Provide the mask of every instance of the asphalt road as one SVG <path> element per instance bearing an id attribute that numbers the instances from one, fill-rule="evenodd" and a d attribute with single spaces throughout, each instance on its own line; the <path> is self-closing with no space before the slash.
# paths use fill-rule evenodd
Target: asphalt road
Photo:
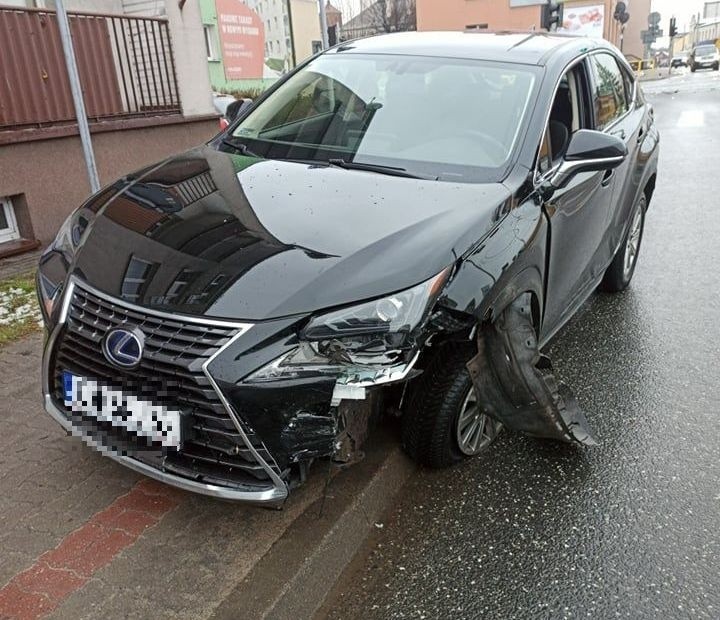
<path id="1" fill-rule="evenodd" d="M 550 347 L 558 375 L 571 385 L 602 443 L 594 448 L 580 449 L 504 433 L 490 452 L 451 471 L 421 471 L 408 487 L 395 511 L 382 523 L 326 613 L 332 618 L 720 618 L 720 347 L 720 159 L 720 73 L 698 72 L 644 85 L 662 133 L 660 170 L 656 194 L 649 211 L 639 262 L 631 288 L 618 296 L 595 294 Z"/>

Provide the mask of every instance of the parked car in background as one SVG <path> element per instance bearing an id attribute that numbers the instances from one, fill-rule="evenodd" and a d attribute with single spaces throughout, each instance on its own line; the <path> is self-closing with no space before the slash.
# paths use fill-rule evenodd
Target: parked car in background
<path id="1" fill-rule="evenodd" d="M 402 445 L 415 460 L 435 468 L 452 465 L 487 450 L 502 426 L 537 437 L 591 446 L 594 436 L 570 391 L 556 379 L 543 348 L 597 288 L 611 293 L 625 290 L 633 276 L 656 180 L 659 137 L 652 112 L 631 69 L 617 49 L 603 40 L 542 34 L 406 33 L 380 36 L 337 46 L 307 61 L 276 84 L 209 144 L 124 177 L 96 194 L 71 215 L 39 262 L 38 287 L 47 331 L 42 382 L 46 411 L 64 428 L 128 467 L 188 490 L 247 502 L 280 504 L 320 457 L 346 463 L 358 460 L 371 421 L 387 410 L 402 418 Z"/>
<path id="2" fill-rule="evenodd" d="M 213 104 L 216 110 L 221 116 L 219 122 L 221 131 L 227 128 L 229 124 L 228 119 L 226 115 L 228 106 L 235 102 L 237 100 L 231 95 L 217 93 L 213 93 Z"/>
<path id="3" fill-rule="evenodd" d="M 694 48 L 689 58 L 688 63 L 691 71 L 694 72 L 698 69 L 711 68 L 715 71 L 720 70 L 720 53 L 714 44 L 704 44 Z"/>
<path id="4" fill-rule="evenodd" d="M 670 64 L 671 69 L 675 68 L 686 67 L 688 66 L 688 54 L 680 54 L 673 57 Z"/>
<path id="5" fill-rule="evenodd" d="M 243 98 L 237 99 L 231 95 L 213 93 L 213 104 L 218 113 L 222 115 L 219 122 L 221 130 L 225 130 L 234 119 L 252 105 L 253 100 L 248 98 Z"/>

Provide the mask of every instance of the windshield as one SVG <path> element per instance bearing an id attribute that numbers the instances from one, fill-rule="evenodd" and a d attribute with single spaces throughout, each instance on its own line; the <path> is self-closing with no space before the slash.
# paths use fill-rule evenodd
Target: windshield
<path id="1" fill-rule="evenodd" d="M 352 163 L 399 168 L 417 175 L 456 181 L 494 181 L 510 158 L 527 115 L 537 71 L 536 67 L 455 59 L 384 55 L 337 54 L 320 56 L 290 78 L 242 121 L 233 131 L 233 139 L 260 157 L 324 162 L 341 159 Z"/>
<path id="2" fill-rule="evenodd" d="M 702 56 L 705 55 L 711 55 L 717 53 L 717 48 L 712 45 L 708 45 L 704 46 L 696 47 L 696 55 Z"/>

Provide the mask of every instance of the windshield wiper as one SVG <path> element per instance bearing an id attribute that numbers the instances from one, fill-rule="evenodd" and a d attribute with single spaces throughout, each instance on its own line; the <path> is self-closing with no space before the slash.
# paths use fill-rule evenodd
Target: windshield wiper
<path id="1" fill-rule="evenodd" d="M 365 163 L 350 161 L 343 159 L 338 158 L 327 160 L 329 165 L 346 169 L 366 171 L 393 176 L 408 178 L 430 180 L 437 180 L 438 176 L 422 176 L 408 172 L 406 169 L 399 167 L 386 166 L 377 164 Z"/>
<path id="2" fill-rule="evenodd" d="M 221 140 L 223 144 L 232 148 L 240 152 L 242 155 L 260 158 L 261 156 L 255 153 L 245 144 L 240 142 L 236 142 L 225 137 Z"/>

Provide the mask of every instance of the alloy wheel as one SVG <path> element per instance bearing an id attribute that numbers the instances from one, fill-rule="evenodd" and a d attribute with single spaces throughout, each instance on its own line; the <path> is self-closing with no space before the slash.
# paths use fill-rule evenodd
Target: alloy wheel
<path id="1" fill-rule="evenodd" d="M 635 211 L 626 243 L 623 274 L 627 280 L 631 274 L 638 256 L 639 249 L 642 230 L 643 212 L 642 205 L 639 203 Z"/>
<path id="2" fill-rule="evenodd" d="M 494 420 L 480 411 L 475 392 L 472 386 L 463 402 L 456 424 L 456 437 L 458 448 L 464 455 L 473 456 L 478 454 L 488 447 L 497 435 L 500 425 Z"/>

